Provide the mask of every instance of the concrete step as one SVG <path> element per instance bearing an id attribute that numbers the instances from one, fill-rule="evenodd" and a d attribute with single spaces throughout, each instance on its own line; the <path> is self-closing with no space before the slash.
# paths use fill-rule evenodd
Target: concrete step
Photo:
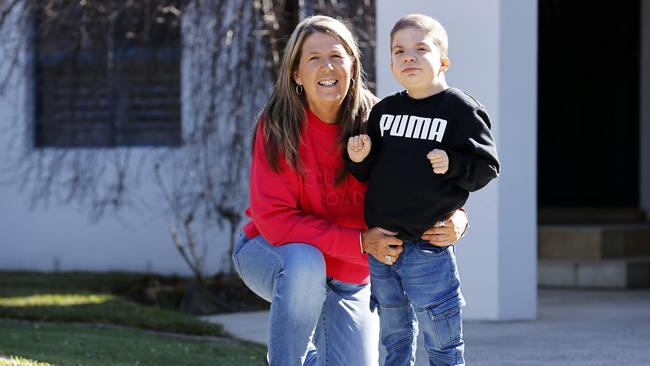
<path id="1" fill-rule="evenodd" d="M 639 287 L 650 287 L 650 256 L 644 257 L 597 260 L 566 260 L 538 259 L 538 285 L 542 287 L 598 288 L 604 288 L 619 289 Z"/>
<path id="2" fill-rule="evenodd" d="M 613 207 L 609 208 L 595 207 L 566 207 L 562 208 L 538 208 L 538 220 L 540 224 L 562 224 L 575 223 L 579 224 L 594 223 L 641 223 L 647 220 L 644 210 L 633 207 Z"/>
<path id="3" fill-rule="evenodd" d="M 538 225 L 538 259 L 556 259 L 589 260 L 650 256 L 650 224 L 643 223 L 637 224 L 561 225 Z"/>

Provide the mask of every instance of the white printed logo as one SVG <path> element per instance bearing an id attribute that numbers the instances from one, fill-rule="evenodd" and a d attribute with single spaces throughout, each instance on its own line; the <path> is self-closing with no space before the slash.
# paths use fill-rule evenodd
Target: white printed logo
<path id="1" fill-rule="evenodd" d="M 380 129 L 382 138 L 386 131 L 390 130 L 390 135 L 394 136 L 418 139 L 434 140 L 440 142 L 442 142 L 447 123 L 445 119 L 436 118 L 432 119 L 423 117 L 404 115 L 398 115 L 382 114 L 380 121 Z"/>

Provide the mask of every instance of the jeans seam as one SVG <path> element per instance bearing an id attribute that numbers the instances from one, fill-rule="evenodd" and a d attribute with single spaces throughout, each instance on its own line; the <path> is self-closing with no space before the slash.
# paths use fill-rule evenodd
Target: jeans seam
<path id="1" fill-rule="evenodd" d="M 460 294 L 460 292 L 452 291 L 449 295 L 438 301 L 421 306 L 415 307 L 414 305 L 414 309 L 417 313 L 418 312 L 428 311 L 437 306 L 456 297 Z M 447 313 L 448 311 L 443 312 L 445 313 L 438 314 L 435 316 L 438 316 Z M 453 310 L 453 307 L 452 309 L 449 310 Z"/>
<path id="2" fill-rule="evenodd" d="M 426 310 L 429 315 L 430 320 L 433 331 L 434 337 L 435 335 L 437 345 L 439 345 L 440 349 L 443 349 L 444 347 L 442 343 L 442 339 L 440 337 L 439 331 L 438 331 L 435 318 L 431 313 L 430 310 Z"/>
<path id="3" fill-rule="evenodd" d="M 430 358 L 436 358 L 440 359 L 441 358 L 445 360 L 452 361 L 454 362 L 454 366 L 458 364 L 458 355 L 459 351 L 456 350 L 454 353 L 454 356 L 450 357 L 444 356 L 446 355 L 441 355 L 434 352 L 429 352 L 429 350 L 427 350 L 427 356 Z"/>
<path id="4" fill-rule="evenodd" d="M 411 303 L 411 302 L 407 300 L 407 301 L 401 304 L 391 304 L 385 305 L 380 303 L 379 308 L 390 309 L 396 309 L 405 307 L 410 305 Z"/>
<path id="5" fill-rule="evenodd" d="M 329 349 L 328 344 L 327 329 L 326 316 L 326 312 L 322 311 L 322 318 L 323 340 L 322 344 L 323 344 L 325 349 L 324 352 L 324 365 L 327 366 L 329 362 Z M 325 299 L 324 304 L 327 302 L 327 297 L 330 296 L 330 290 L 329 286 L 326 286 L 328 292 Z M 318 350 L 317 348 L 317 352 L 318 354 Z"/>
<path id="6" fill-rule="evenodd" d="M 447 326 L 451 334 L 452 329 L 453 329 L 450 321 L 449 316 L 445 316 L 445 321 L 446 319 Z M 448 345 L 453 343 L 456 339 L 455 335 L 453 333 L 452 336 L 449 341 L 445 346 L 449 346 Z M 455 352 L 454 355 L 455 357 Z"/>
<path id="7" fill-rule="evenodd" d="M 408 342 L 405 341 L 410 341 L 407 343 L 412 343 L 414 336 L 413 332 L 412 334 L 410 334 L 410 335 L 398 340 L 399 341 L 394 342 L 391 346 L 387 347 L 386 350 L 387 352 L 391 351 L 397 347 Z"/>
<path id="8" fill-rule="evenodd" d="M 276 283 L 275 290 L 272 295 L 271 298 L 271 300 L 278 295 L 278 297 L 281 292 L 280 286 L 282 285 L 282 282 L 280 281 L 276 278 Z M 272 337 L 272 343 L 274 346 L 277 342 L 277 336 L 275 333 L 277 332 L 273 332 Z M 280 275 L 279 271 L 278 273 L 278 277 Z M 273 306 L 273 303 L 271 303 L 271 306 Z M 273 362 L 270 362 L 270 364 L 273 364 Z M 274 355 L 275 357 L 275 352 Z"/>
<path id="9" fill-rule="evenodd" d="M 246 237 L 246 242 L 241 245 L 237 246 L 236 247 L 233 253 L 233 255 L 236 255 L 241 249 L 244 245 L 250 241 L 251 240 Z M 242 240 L 242 236 L 244 236 L 244 235 L 241 231 L 240 234 L 236 242 L 237 243 Z"/>
<path id="10" fill-rule="evenodd" d="M 232 258 L 233 259 L 233 263 L 236 271 L 240 276 L 241 278 L 241 273 L 240 264 L 238 258 L 235 253 Z"/>
<path id="11" fill-rule="evenodd" d="M 238 255 L 242 248 L 251 240 L 249 238 L 246 242 L 241 245 L 237 246 L 236 250 L 234 252 L 233 250 L 232 258 L 235 268 L 235 269 L 240 276 L 241 277 L 242 277 L 241 272 L 241 267 L 239 261 Z M 237 243 L 241 240 L 242 240 L 243 233 L 241 232 L 240 231 L 240 235 L 236 243 Z"/>
<path id="12" fill-rule="evenodd" d="M 254 239 L 250 239 L 248 243 L 252 242 L 256 247 L 261 249 L 269 253 L 278 260 L 281 269 L 285 267 L 281 256 L 269 248 L 264 245 L 260 244 L 256 241 Z M 275 297 L 281 293 L 280 287 L 282 283 L 280 280 L 279 282 L 277 277 L 275 280 L 276 285 L 275 290 L 271 295 L 271 301 Z M 276 334 L 272 334 L 272 337 L 269 344 L 276 344 L 277 337 Z M 283 274 L 283 270 L 277 272 L 279 277 Z M 271 359 L 269 364 L 273 364 L 273 360 Z M 276 358 L 277 356 L 274 354 Z M 273 306 L 273 304 L 270 305 Z"/>
<path id="13" fill-rule="evenodd" d="M 452 314 L 461 309 L 461 305 L 457 305 L 439 314 L 435 315 L 434 316 L 434 317 L 439 319 L 443 317 L 447 317 L 451 314 Z"/>

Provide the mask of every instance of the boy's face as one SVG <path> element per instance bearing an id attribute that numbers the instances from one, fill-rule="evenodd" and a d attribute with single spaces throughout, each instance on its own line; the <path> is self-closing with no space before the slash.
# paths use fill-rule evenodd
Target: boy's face
<path id="1" fill-rule="evenodd" d="M 433 41 L 431 37 L 427 35 L 425 31 L 415 28 L 405 28 L 396 32 L 393 37 L 391 45 L 391 71 L 396 80 L 400 82 L 410 93 L 414 91 L 426 93 L 440 91 L 441 84 L 445 83 L 443 76 L 449 65 L 449 59 L 441 54 L 439 48 Z"/>

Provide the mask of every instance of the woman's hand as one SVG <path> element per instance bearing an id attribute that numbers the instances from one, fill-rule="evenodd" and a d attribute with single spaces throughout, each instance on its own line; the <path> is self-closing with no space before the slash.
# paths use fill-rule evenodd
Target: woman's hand
<path id="1" fill-rule="evenodd" d="M 461 210 L 456 210 L 445 217 L 444 222 L 436 224 L 432 227 L 425 231 L 421 238 L 436 246 L 446 246 L 451 245 L 457 242 L 465 231 L 468 224 L 468 218 L 466 213 Z"/>
<path id="2" fill-rule="evenodd" d="M 379 261 L 388 265 L 392 265 L 401 253 L 403 250 L 403 241 L 395 237 L 396 233 L 377 227 L 375 227 L 362 232 L 362 243 L 363 251 L 370 254 Z"/>

